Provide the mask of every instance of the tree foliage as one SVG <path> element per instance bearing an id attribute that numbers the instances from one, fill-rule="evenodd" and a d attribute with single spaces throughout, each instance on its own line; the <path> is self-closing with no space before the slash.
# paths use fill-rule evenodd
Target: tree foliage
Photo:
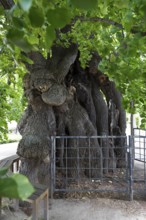
<path id="1" fill-rule="evenodd" d="M 21 102 L 20 80 L 25 70 L 22 62 L 25 58 L 21 52 L 40 51 L 46 57 L 48 52 L 53 44 L 62 44 L 68 47 L 71 41 L 77 43 L 80 51 L 80 60 L 82 67 L 86 67 L 92 55 L 92 51 L 97 51 L 102 58 L 99 66 L 100 70 L 114 80 L 124 96 L 124 104 L 128 112 L 139 112 L 142 118 L 142 126 L 144 127 L 146 123 L 146 102 L 145 100 L 146 90 L 145 86 L 146 76 L 146 4 L 145 0 L 116 0 L 118 1 L 110 0 L 86 0 L 82 1 L 70 0 L 15 0 L 13 7 L 4 11 L 2 5 L 0 8 L 0 17 L 1 15 L 0 25 L 1 63 L 0 67 L 1 71 L 0 76 L 1 76 L 0 85 L 1 97 L 0 116 L 2 119 L 1 131 L 6 128 L 6 121 L 14 117 L 18 119 L 21 109 L 15 112 L 12 117 L 8 118 L 8 111 L 12 116 L 13 105 Z M 134 100 L 134 108 L 130 109 L 130 101 Z M 11 86 L 6 82 L 11 78 Z M 14 101 L 12 106 L 11 103 L 12 97 Z M 61 29 L 66 26 L 65 31 Z M 7 100 L 6 104 L 3 100 Z M 31 62 L 29 59 L 27 62 Z"/>
<path id="2" fill-rule="evenodd" d="M 1 141 L 7 140 L 7 122 L 14 120 L 18 120 L 20 116 L 21 115 L 25 105 L 25 101 L 22 95 L 23 95 L 22 82 L 22 76 L 24 75 L 25 71 L 24 66 L 19 64 L 18 55 L 19 57 L 19 49 L 15 48 L 15 50 L 14 50 L 7 44 L 5 34 L 6 36 L 6 32 L 4 29 L 2 25 L 0 27 L 0 98 L 1 96 L 0 103 L 0 141 Z"/>
<path id="3" fill-rule="evenodd" d="M 3 198 L 1 197 L 15 198 L 23 200 L 27 199 L 34 191 L 34 189 L 30 182 L 29 183 L 28 178 L 23 175 L 19 174 L 14 174 L 10 176 L 7 176 L 8 170 L 7 168 L 2 168 L 4 169 L 0 169 L 0 197 Z"/>

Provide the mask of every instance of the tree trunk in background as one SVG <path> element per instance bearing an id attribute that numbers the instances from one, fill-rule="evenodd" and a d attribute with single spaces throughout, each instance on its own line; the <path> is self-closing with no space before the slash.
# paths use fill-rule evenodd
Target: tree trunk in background
<path id="1" fill-rule="evenodd" d="M 64 48 L 60 46 L 54 46 L 52 49 L 52 56 L 45 59 L 37 52 L 33 52 L 28 55 L 35 63 L 32 65 L 26 64 L 29 71 L 24 78 L 24 93 L 28 100 L 28 106 L 18 126 L 19 130 L 22 135 L 17 152 L 23 159 L 21 169 L 21 173 L 27 175 L 32 182 L 39 182 L 45 184 L 49 184 L 50 168 L 51 136 L 57 135 L 62 136 L 95 136 L 99 135 L 104 137 L 101 139 L 90 139 L 90 145 L 95 148 L 89 149 L 89 139 L 80 139 L 76 140 L 68 139 L 67 141 L 61 140 L 57 140 L 57 146 L 56 155 L 58 159 L 56 165 L 62 167 L 67 166 L 72 168 L 68 170 L 68 175 L 75 179 L 79 177 L 101 177 L 103 173 L 107 173 L 114 170 L 110 166 L 111 160 L 116 168 L 124 165 L 118 159 L 119 155 L 124 153 L 122 140 L 118 139 L 113 141 L 109 140 L 104 136 L 113 135 L 125 135 L 125 112 L 122 107 L 121 100 L 121 95 L 117 90 L 114 83 L 105 75 L 98 70 L 98 65 L 101 58 L 96 54 L 94 54 L 89 65 L 85 70 L 81 68 L 79 60 L 79 53 L 76 45 L 72 44 L 69 48 Z M 84 146 L 84 148 L 79 148 L 79 146 Z M 90 154 L 90 163 L 88 160 Z M 84 169 L 78 170 L 82 167 Z M 65 158 L 67 155 L 67 161 Z"/>

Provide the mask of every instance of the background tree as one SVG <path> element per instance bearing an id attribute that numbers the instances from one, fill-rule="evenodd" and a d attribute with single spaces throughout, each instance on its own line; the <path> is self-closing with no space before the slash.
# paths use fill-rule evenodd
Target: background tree
<path id="1" fill-rule="evenodd" d="M 90 136 L 95 135 L 125 135 L 125 129 L 126 125 L 125 112 L 122 105 L 121 91 L 124 97 L 124 105 L 128 110 L 129 106 L 130 100 L 134 100 L 135 105 L 132 111 L 139 111 L 142 118 L 142 126 L 145 126 L 145 48 L 145 10 L 146 4 L 144 0 L 139 1 L 135 0 L 125 2 L 122 0 L 115 1 L 111 0 L 99 1 L 94 0 L 78 1 L 74 0 L 66 1 L 61 1 L 33 0 L 35 1 L 17 0 L 12 8 L 12 1 L 0 1 L 5 8 L 11 10 L 1 11 L 1 27 L 3 31 L 3 44 L 11 50 L 10 56 L 14 57 L 18 65 L 25 63 L 28 72 L 23 81 L 24 92 L 28 101 L 28 105 L 22 118 L 19 124 L 19 130 L 23 137 L 19 144 L 18 150 L 18 154 L 24 158 L 24 162 L 22 163 L 21 172 L 29 176 L 32 181 L 48 182 L 49 178 L 49 166 L 48 165 L 51 145 L 50 140 L 50 135 L 86 135 Z M 93 177 L 100 175 L 103 166 L 106 174 L 108 171 L 108 160 L 105 158 L 101 164 L 102 156 L 106 158 L 110 155 L 115 162 L 116 167 L 124 166 L 123 162 L 119 159 L 124 153 L 122 148 L 123 144 L 122 141 L 112 143 L 115 147 L 115 151 L 108 141 L 103 138 L 103 150 L 98 142 L 92 143 L 96 148 L 91 154 L 91 159 L 96 154 L 99 160 L 91 165 L 91 172 Z M 63 145 L 61 152 L 58 152 L 60 160 L 60 166 L 63 166 L 64 148 L 64 143 L 60 143 Z M 86 147 L 84 151 L 80 152 L 81 162 L 86 164 L 84 157 L 88 152 Z M 76 161 L 70 161 L 71 165 L 75 170 L 69 175 L 76 176 Z M 69 151 L 68 156 L 77 154 L 75 148 Z M 85 165 L 85 169 L 81 175 L 89 176 Z M 68 149 L 75 144 L 68 142 Z M 100 172 L 93 172 L 92 167 L 97 169 Z"/>

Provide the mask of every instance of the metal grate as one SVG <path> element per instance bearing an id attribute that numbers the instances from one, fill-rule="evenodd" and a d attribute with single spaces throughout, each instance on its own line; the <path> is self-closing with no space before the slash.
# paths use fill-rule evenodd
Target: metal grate
<path id="1" fill-rule="evenodd" d="M 75 136 L 57 136 L 52 138 L 51 167 L 51 193 L 53 198 L 53 192 L 66 192 L 64 193 L 73 192 L 111 192 L 124 193 L 132 200 L 134 195 L 137 193 L 141 193 L 144 195 L 146 191 L 146 171 L 145 148 L 146 136 L 129 136 L 128 138 L 125 136 L 120 137 L 118 136 L 98 136 L 94 137 L 82 136 L 79 137 Z"/>
<path id="2" fill-rule="evenodd" d="M 146 130 L 142 130 L 142 129 L 135 128 L 134 131 L 134 146 L 135 160 L 143 162 L 145 161 L 145 151 L 146 141 L 145 143 L 146 139 L 145 141 L 146 134 Z"/>
<path id="3" fill-rule="evenodd" d="M 82 137 L 59 136 L 55 137 L 52 137 L 52 165 L 51 184 L 52 192 L 88 192 L 92 191 L 99 192 L 123 192 L 130 193 L 129 182 L 129 166 L 130 160 L 129 153 L 130 151 L 127 145 L 127 137 L 112 136 L 104 136 L 90 137 L 84 136 Z M 108 173 L 107 170 L 103 164 L 108 164 Z M 117 158 L 119 163 L 121 167 L 117 167 Z M 63 160 L 60 159 L 62 155 Z"/>
<path id="4" fill-rule="evenodd" d="M 133 193 L 140 193 L 145 195 L 146 191 L 146 130 L 144 130 L 136 128 L 135 130 L 134 128 L 134 135 L 135 136 L 131 137 L 131 141 L 133 145 L 133 150 L 132 167 L 132 183 Z"/>

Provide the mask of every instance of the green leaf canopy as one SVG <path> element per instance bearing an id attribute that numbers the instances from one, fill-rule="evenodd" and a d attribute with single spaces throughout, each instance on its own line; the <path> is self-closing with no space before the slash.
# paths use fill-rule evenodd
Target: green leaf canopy
<path id="1" fill-rule="evenodd" d="M 92 55 L 92 51 L 96 51 L 102 58 L 98 68 L 116 82 L 124 97 L 124 105 L 128 112 L 131 111 L 129 107 L 131 99 L 135 102 L 134 112 L 139 112 L 142 118 L 146 118 L 146 113 L 145 109 L 146 103 L 145 99 L 146 93 L 146 21 L 146 15 L 145 11 L 146 5 L 146 0 L 140 0 L 127 1 L 117 0 L 83 0 L 56 0 L 52 1 L 42 0 L 15 0 L 15 6 L 10 10 L 5 12 L 0 7 L 0 44 L 1 56 L 0 61 L 1 71 L 0 88 L 2 101 L 0 105 L 1 129 L 0 138 L 7 129 L 6 121 L 8 109 L 11 110 L 9 93 L 12 94 L 6 85 L 9 80 L 16 84 L 14 81 L 23 76 L 24 71 L 22 62 L 22 51 L 27 53 L 33 50 L 41 52 L 46 57 L 53 44 L 60 44 L 66 47 L 72 42 L 77 44 L 80 54 L 80 61 L 83 68 L 87 67 Z M 4 94 L 4 86 L 6 89 L 6 97 Z M 8 102 L 3 103 L 7 96 Z M 145 120 L 141 120 L 144 127 Z M 61 30 L 65 27 L 67 27 L 64 32 Z M 17 65 L 17 72 L 16 70 L 14 63 Z M 23 71 L 19 71 L 22 67 Z"/>
<path id="2" fill-rule="evenodd" d="M 70 0 L 70 1 L 73 5 L 74 6 L 78 8 L 87 10 L 94 9 L 95 8 L 97 4 L 97 0 Z"/>

